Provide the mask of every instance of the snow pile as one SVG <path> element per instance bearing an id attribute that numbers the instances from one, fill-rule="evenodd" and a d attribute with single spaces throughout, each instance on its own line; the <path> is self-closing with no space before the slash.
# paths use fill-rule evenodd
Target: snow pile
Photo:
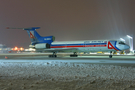
<path id="1" fill-rule="evenodd" d="M 79 64 L 63 62 L 57 62 L 53 61 L 51 62 L 47 62 L 39 63 L 35 62 L 31 63 L 15 63 L 1 62 L 0 65 L 0 78 L 11 78 L 15 79 L 19 78 L 26 79 L 30 78 L 45 79 L 49 79 L 54 80 L 52 79 L 59 80 L 63 80 L 78 79 L 86 77 L 88 79 L 106 79 L 123 80 L 134 80 L 135 78 L 135 68 L 129 67 L 125 67 L 110 65 L 91 64 Z"/>

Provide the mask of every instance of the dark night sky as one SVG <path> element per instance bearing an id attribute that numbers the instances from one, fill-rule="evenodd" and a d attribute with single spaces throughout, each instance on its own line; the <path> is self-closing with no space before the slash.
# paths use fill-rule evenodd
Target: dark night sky
<path id="1" fill-rule="evenodd" d="M 12 30 L 6 29 L 7 26 L 12 27 L 33 27 L 37 26 L 41 27 L 41 29 L 36 31 L 43 36 L 47 36 L 52 35 L 56 37 L 56 41 L 64 41 L 85 40 L 91 40 L 112 39 L 118 39 L 122 37 L 122 38 L 127 39 L 126 36 L 127 34 L 132 35 L 135 33 L 135 0 L 0 0 L 0 42 L 1 44 L 5 44 L 10 47 L 18 46 L 21 47 L 28 47 L 30 43 L 30 40 L 26 31 L 22 30 Z M 128 39 L 126 42 L 128 43 Z"/>

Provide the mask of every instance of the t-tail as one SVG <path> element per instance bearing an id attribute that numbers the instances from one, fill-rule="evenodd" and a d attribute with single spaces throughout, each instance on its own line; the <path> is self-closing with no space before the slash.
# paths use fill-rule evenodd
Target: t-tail
<path id="1" fill-rule="evenodd" d="M 46 36 L 44 37 L 40 36 L 36 30 L 36 29 L 40 29 L 40 27 L 36 27 L 24 28 L 15 28 L 7 27 L 7 29 L 21 29 L 26 30 L 28 34 L 31 41 L 31 45 L 30 43 L 29 47 L 39 49 L 46 48 L 50 48 L 51 43 L 55 40 L 55 37 L 53 36 Z"/>

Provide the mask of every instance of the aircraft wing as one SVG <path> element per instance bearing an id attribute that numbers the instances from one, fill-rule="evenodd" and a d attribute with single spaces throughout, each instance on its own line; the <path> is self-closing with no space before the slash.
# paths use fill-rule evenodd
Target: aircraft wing
<path id="1" fill-rule="evenodd" d="M 51 52 L 57 52 L 70 51 L 78 51 L 78 49 L 76 48 L 64 48 L 60 49 L 62 48 L 58 49 L 60 48 L 54 49 L 56 48 L 53 48 L 49 49 L 45 49 L 42 51 Z"/>

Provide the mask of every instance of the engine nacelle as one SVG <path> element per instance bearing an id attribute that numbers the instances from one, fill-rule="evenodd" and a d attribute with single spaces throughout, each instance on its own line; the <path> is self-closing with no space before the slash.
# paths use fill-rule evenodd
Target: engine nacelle
<path id="1" fill-rule="evenodd" d="M 50 44 L 46 43 L 42 43 L 40 44 L 36 44 L 35 47 L 37 49 L 50 48 Z"/>

